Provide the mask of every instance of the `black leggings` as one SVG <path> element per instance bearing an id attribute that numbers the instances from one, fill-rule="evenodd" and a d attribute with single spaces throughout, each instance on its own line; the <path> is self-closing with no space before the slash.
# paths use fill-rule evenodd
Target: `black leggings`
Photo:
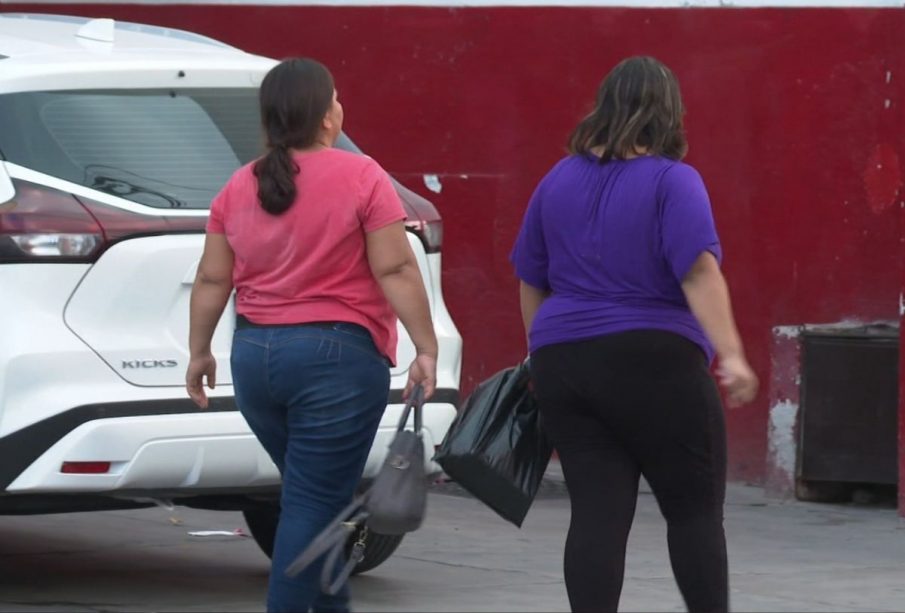
<path id="1" fill-rule="evenodd" d="M 623 583 L 626 543 L 634 516 L 640 475 L 648 480 L 668 526 L 668 546 L 673 572 L 689 610 L 694 613 L 712 613 L 728 611 L 727 555 L 723 525 L 726 461 L 725 423 L 719 395 L 702 351 L 695 344 L 678 335 L 662 331 L 642 330 L 602 336 L 586 341 L 549 345 L 531 354 L 533 381 L 545 426 L 559 454 L 571 501 L 572 515 L 565 551 L 565 580 L 572 611 L 616 611 Z"/>

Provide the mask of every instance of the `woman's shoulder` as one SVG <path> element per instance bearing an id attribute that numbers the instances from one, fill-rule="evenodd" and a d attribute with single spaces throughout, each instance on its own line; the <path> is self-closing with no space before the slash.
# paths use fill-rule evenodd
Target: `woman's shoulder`
<path id="1" fill-rule="evenodd" d="M 227 187 L 240 187 L 252 183 L 256 180 L 254 172 L 254 168 L 257 161 L 256 159 L 241 166 L 234 171 L 227 182 Z"/>
<path id="2" fill-rule="evenodd" d="M 379 163 L 368 155 L 335 148 L 331 148 L 320 151 L 310 158 L 311 162 L 318 165 L 330 175 L 347 177 L 347 179 L 369 184 L 377 180 L 386 173 Z"/>
<path id="3" fill-rule="evenodd" d="M 685 161 L 673 159 L 661 156 L 651 156 L 651 159 L 655 160 L 660 166 L 666 170 L 671 170 L 679 174 L 699 174 L 696 168 Z"/>
<path id="4" fill-rule="evenodd" d="M 572 170 L 578 171 L 588 169 L 604 169 L 612 165 L 621 165 L 639 172 L 653 172 L 659 174 L 664 173 L 674 168 L 679 168 L 677 174 L 698 173 L 693 167 L 684 162 L 660 156 L 642 156 L 624 160 L 612 160 L 604 164 L 600 164 L 600 158 L 591 152 L 570 154 L 563 157 L 554 164 L 549 172 L 551 174 Z"/>
<path id="5" fill-rule="evenodd" d="M 697 184 L 703 182 L 702 176 L 695 167 L 681 160 L 675 160 L 659 156 L 652 159 L 656 160 L 656 174 L 661 183 L 672 185 L 685 184 L 692 183 Z"/>
<path id="6" fill-rule="evenodd" d="M 256 160 L 241 166 L 233 172 L 222 188 L 221 194 L 226 194 L 239 192 L 250 188 L 256 190 L 256 178 L 253 171 Z"/>
<path id="7" fill-rule="evenodd" d="M 559 172 L 566 169 L 584 167 L 594 163 L 596 159 L 592 154 L 584 153 L 575 153 L 566 155 L 556 162 L 551 169 L 551 172 Z"/>
<path id="8" fill-rule="evenodd" d="M 575 173 L 584 172 L 593 161 L 586 154 L 570 154 L 561 158 L 556 162 L 551 167 L 544 177 L 544 181 L 550 181 L 562 177 L 567 177 Z"/>
<path id="9" fill-rule="evenodd" d="M 344 150 L 335 147 L 333 148 L 325 149 L 319 152 L 320 157 L 319 159 L 331 164 L 354 170 L 358 169 L 362 170 L 374 167 L 379 167 L 378 163 L 368 155 Z"/>
<path id="10" fill-rule="evenodd" d="M 210 209 L 222 211 L 234 208 L 234 203 L 247 201 L 249 193 L 256 193 L 257 190 L 253 167 L 255 162 L 254 161 L 239 167 L 233 172 L 214 197 L 211 202 Z"/>

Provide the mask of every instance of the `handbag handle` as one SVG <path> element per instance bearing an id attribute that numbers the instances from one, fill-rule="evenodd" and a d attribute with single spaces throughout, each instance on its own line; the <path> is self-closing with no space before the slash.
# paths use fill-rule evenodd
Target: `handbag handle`
<path id="1" fill-rule="evenodd" d="M 420 436 L 422 428 L 422 410 L 424 402 L 424 392 L 422 384 L 417 384 L 413 389 L 403 410 L 397 429 L 398 433 L 404 431 L 410 414 L 414 409 L 414 433 Z"/>
<path id="2" fill-rule="evenodd" d="M 365 505 L 367 498 L 367 492 L 358 497 L 339 513 L 336 517 L 285 570 L 285 575 L 289 577 L 295 577 L 316 560 L 336 546 L 343 547 L 351 532 L 347 529 L 349 525 L 362 521 L 367 516 L 358 510 Z"/>

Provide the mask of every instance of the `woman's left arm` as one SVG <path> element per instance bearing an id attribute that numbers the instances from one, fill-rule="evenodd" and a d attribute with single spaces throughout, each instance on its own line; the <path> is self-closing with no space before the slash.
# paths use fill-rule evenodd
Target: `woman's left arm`
<path id="1" fill-rule="evenodd" d="M 234 255 L 224 234 L 208 233 L 206 237 L 203 253 L 192 289 L 190 304 L 190 328 L 189 337 L 190 359 L 186 375 L 186 388 L 189 395 L 201 408 L 208 408 L 208 399 L 204 389 L 204 380 L 206 377 L 208 387 L 214 390 L 216 375 L 216 362 L 211 351 L 211 341 L 218 322 L 228 301 L 233 288 L 232 275 L 233 271 Z"/>
<path id="2" fill-rule="evenodd" d="M 546 298 L 550 295 L 550 291 L 542 290 L 520 280 L 519 294 L 521 313 L 525 330 L 526 340 L 529 336 L 532 324 L 538 310 Z"/>

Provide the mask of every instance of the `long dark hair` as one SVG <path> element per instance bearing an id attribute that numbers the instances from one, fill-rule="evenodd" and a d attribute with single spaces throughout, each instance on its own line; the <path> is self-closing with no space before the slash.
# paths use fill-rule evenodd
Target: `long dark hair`
<path id="1" fill-rule="evenodd" d="M 605 77 L 598 90 L 595 107 L 577 126 L 570 137 L 568 148 L 570 153 L 588 153 L 593 147 L 603 146 L 602 163 L 614 159 L 625 159 L 635 152 L 636 147 L 645 147 L 648 153 L 678 160 L 686 156 L 687 146 L 683 124 L 684 108 L 677 80 L 668 67 L 652 57 L 636 56 L 622 61 Z"/>
<path id="2" fill-rule="evenodd" d="M 334 80 L 328 69 L 317 61 L 307 58 L 291 58 L 283 61 L 268 72 L 261 84 L 259 95 L 262 125 L 266 139 L 267 153 L 255 163 L 253 170 L 258 182 L 258 195 L 263 209 L 271 214 L 278 215 L 289 209 L 296 196 L 295 178 L 299 170 L 290 153 L 290 149 L 300 149 L 312 146 L 319 135 L 323 119 L 332 105 L 334 89 Z"/>

